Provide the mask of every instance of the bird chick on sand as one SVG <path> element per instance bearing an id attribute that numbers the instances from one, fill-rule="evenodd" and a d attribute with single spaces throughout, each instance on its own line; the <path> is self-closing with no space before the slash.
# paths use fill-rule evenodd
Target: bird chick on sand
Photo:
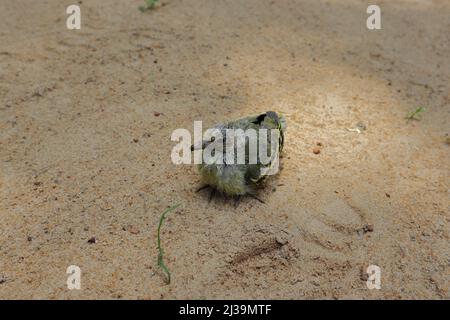
<path id="1" fill-rule="evenodd" d="M 274 174 L 278 171 L 279 155 L 283 147 L 286 128 L 286 122 L 284 117 L 272 111 L 258 115 L 247 117 L 217 125 L 210 129 L 201 143 L 191 147 L 192 151 L 202 149 L 203 155 L 205 161 L 205 153 L 212 155 L 213 161 L 202 162 L 199 166 L 199 170 L 205 185 L 198 190 L 199 191 L 208 187 L 212 189 L 210 201 L 216 191 L 228 196 L 235 197 L 237 202 L 241 196 L 248 195 L 262 202 L 264 202 L 255 196 L 255 192 L 258 185 L 266 176 Z M 252 136 L 249 132 L 256 133 Z M 230 130 L 233 134 L 229 135 Z"/>

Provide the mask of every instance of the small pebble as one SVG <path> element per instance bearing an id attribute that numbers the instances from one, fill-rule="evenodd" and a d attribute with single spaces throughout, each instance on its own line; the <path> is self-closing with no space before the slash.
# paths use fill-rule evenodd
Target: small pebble
<path id="1" fill-rule="evenodd" d="M 313 153 L 316 154 L 320 154 L 321 151 L 320 148 L 316 147 L 313 149 Z"/>
<path id="2" fill-rule="evenodd" d="M 358 122 L 356 126 L 360 131 L 365 131 L 367 128 L 367 126 L 362 122 Z"/>
<path id="3" fill-rule="evenodd" d="M 134 226 L 130 226 L 129 225 L 128 230 L 131 234 L 139 234 L 140 232 L 138 228 Z"/>

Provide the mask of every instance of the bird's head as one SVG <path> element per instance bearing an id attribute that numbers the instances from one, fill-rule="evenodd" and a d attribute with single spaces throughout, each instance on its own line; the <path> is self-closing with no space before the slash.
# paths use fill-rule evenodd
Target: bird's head
<path id="1" fill-rule="evenodd" d="M 283 115 L 280 115 L 275 112 L 271 111 L 267 111 L 264 120 L 270 128 L 271 127 L 278 129 L 283 133 L 286 129 L 286 121 Z"/>
<path id="2" fill-rule="evenodd" d="M 284 116 L 277 113 L 273 111 L 269 111 L 265 113 L 265 116 L 263 121 L 265 122 L 267 127 L 275 129 L 278 129 L 280 134 L 280 144 L 279 148 L 281 152 L 282 149 L 284 144 L 284 135 L 287 127 L 286 124 L 286 120 Z"/>

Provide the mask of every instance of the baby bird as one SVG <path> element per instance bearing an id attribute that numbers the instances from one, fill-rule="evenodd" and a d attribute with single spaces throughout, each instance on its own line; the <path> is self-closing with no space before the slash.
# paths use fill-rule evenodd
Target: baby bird
<path id="1" fill-rule="evenodd" d="M 264 203 L 263 201 L 256 197 L 255 193 L 258 185 L 269 173 L 272 169 L 278 170 L 279 156 L 284 144 L 284 134 L 286 130 L 286 122 L 284 117 L 272 111 L 269 111 L 260 115 L 247 117 L 214 126 L 213 129 L 220 133 L 218 139 L 216 136 L 208 137 L 202 141 L 201 145 L 193 146 L 190 148 L 193 150 L 201 149 L 205 152 L 214 148 L 218 143 L 224 147 L 218 152 L 223 152 L 223 161 L 212 163 L 207 163 L 203 162 L 199 166 L 199 171 L 205 184 L 197 192 L 208 187 L 212 188 L 210 199 L 211 200 L 216 191 L 235 198 L 237 204 L 241 196 L 248 195 Z M 245 163 L 237 161 L 238 149 L 239 144 L 234 141 L 226 141 L 231 140 L 226 133 L 229 129 L 240 129 L 244 131 L 251 129 L 256 133 L 256 140 L 247 139 L 241 140 L 245 145 L 240 144 L 240 148 L 244 148 L 245 154 Z M 258 148 L 265 143 L 268 150 L 264 162 L 259 153 L 256 157 L 256 161 L 251 161 L 250 151 L 251 147 L 249 144 L 257 142 Z M 231 158 L 226 158 L 227 148 L 234 148 L 233 161 L 229 161 Z M 259 133 L 263 133 L 261 129 L 267 129 L 267 135 L 262 139 Z M 272 128 L 276 133 L 275 137 L 271 135 Z"/>

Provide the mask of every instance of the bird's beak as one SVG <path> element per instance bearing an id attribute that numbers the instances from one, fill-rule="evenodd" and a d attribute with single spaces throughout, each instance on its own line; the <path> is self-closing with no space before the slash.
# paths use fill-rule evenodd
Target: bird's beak
<path id="1" fill-rule="evenodd" d="M 202 142 L 195 144 L 191 145 L 191 151 L 198 150 L 202 150 L 206 147 L 209 142 L 210 141 L 202 141 Z"/>

